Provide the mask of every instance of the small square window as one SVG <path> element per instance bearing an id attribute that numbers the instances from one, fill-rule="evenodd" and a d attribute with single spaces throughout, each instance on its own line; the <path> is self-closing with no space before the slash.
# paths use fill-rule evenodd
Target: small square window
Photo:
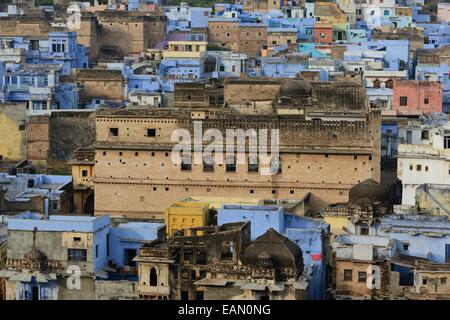
<path id="1" fill-rule="evenodd" d="M 429 104 L 429 98 L 424 98 L 424 104 Z"/>
<path id="2" fill-rule="evenodd" d="M 400 99 L 400 106 L 407 106 L 408 104 L 408 98 L 405 96 L 401 96 Z"/>
<path id="3" fill-rule="evenodd" d="M 118 136 L 119 130 L 118 128 L 109 128 L 110 136 Z"/>
<path id="4" fill-rule="evenodd" d="M 156 135 L 156 129 L 150 128 L 152 129 L 147 129 L 147 136 L 150 137 L 155 137 Z"/>
<path id="5" fill-rule="evenodd" d="M 82 170 L 82 177 L 87 177 L 88 175 L 88 170 Z"/>
<path id="6" fill-rule="evenodd" d="M 422 166 L 421 165 L 417 165 L 416 169 L 417 171 L 421 171 L 422 170 Z"/>

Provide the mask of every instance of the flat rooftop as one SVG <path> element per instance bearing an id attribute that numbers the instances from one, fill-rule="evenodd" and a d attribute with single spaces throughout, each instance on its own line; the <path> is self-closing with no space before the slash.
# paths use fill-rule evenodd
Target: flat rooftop
<path id="1" fill-rule="evenodd" d="M 56 215 L 51 215 L 47 217 L 38 213 L 29 212 L 25 212 L 8 219 L 8 229 L 11 230 L 33 231 L 35 227 L 39 231 L 68 232 L 96 232 L 110 225 L 110 217 L 106 215 L 100 217 L 82 216 L 66 215 L 68 216 Z"/>

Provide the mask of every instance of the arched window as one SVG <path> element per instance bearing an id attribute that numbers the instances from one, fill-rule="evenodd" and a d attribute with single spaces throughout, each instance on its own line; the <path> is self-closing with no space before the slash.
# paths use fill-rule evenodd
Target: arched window
<path id="1" fill-rule="evenodd" d="M 380 81 L 381 80 L 377 79 L 375 80 L 374 80 L 373 84 L 374 88 L 380 88 Z"/>
<path id="2" fill-rule="evenodd" d="M 385 83 L 385 87 L 388 88 L 393 89 L 393 80 L 391 79 L 387 80 Z"/>
<path id="3" fill-rule="evenodd" d="M 157 275 L 156 270 L 153 266 L 150 272 L 150 286 L 157 286 Z"/>

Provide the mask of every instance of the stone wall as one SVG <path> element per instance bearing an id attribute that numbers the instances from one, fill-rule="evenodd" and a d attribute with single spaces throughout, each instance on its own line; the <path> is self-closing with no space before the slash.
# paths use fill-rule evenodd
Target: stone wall
<path id="1" fill-rule="evenodd" d="M 80 91 L 80 101 L 85 102 L 90 102 L 95 98 L 103 97 L 110 102 L 120 102 L 125 98 L 126 80 L 124 79 L 120 70 L 87 69 L 76 69 L 71 76 L 72 80 L 80 84 L 82 88 Z"/>
<path id="2" fill-rule="evenodd" d="M 25 16 L 20 16 L 0 17 L 0 34 L 3 36 L 45 36 L 53 30 L 48 20 L 42 15 L 23 15 Z"/>
<path id="3" fill-rule="evenodd" d="M 27 145 L 26 149 L 27 159 L 37 163 L 46 163 L 48 159 L 49 151 L 50 147 L 49 132 L 49 116 L 45 115 L 38 115 L 29 117 L 26 125 Z"/>
<path id="4" fill-rule="evenodd" d="M 364 121 L 328 121 L 321 124 L 296 117 L 280 118 L 276 116 L 231 115 L 203 120 L 203 130 L 210 128 L 222 129 L 233 128 L 247 129 L 252 128 L 280 129 L 280 154 L 282 161 L 282 173 L 270 177 L 247 171 L 248 155 L 244 155 L 245 163 L 236 165 L 236 172 L 226 172 L 224 164 L 216 164 L 213 172 L 204 172 L 201 164 L 193 164 L 191 170 L 183 170 L 171 161 L 171 152 L 172 148 L 171 135 L 175 129 L 184 128 L 192 131 L 192 119 L 186 119 L 190 113 L 160 108 L 157 113 L 150 110 L 122 110 L 118 111 L 98 110 L 96 122 L 96 176 L 94 180 L 96 193 L 95 214 L 110 213 L 117 216 L 126 215 L 132 217 L 162 218 L 164 209 L 180 198 L 203 195 L 220 196 L 226 194 L 230 196 L 246 196 L 261 199 L 300 199 L 311 191 L 312 210 L 316 211 L 330 203 L 348 202 L 348 192 L 353 185 L 368 178 L 379 180 L 379 151 L 377 147 L 379 139 L 380 114 L 376 112 Z M 155 129 L 155 136 L 147 137 L 147 129 Z M 111 128 L 118 129 L 118 135 L 114 136 L 109 133 Z"/>
<path id="5" fill-rule="evenodd" d="M 66 160 L 70 160 L 74 151 L 78 148 L 92 145 L 95 140 L 95 115 L 93 110 L 79 111 L 64 111 L 52 112 L 49 129 L 50 135 L 50 145 L 49 156 L 52 161 Z"/>
<path id="6" fill-rule="evenodd" d="M 137 282 L 127 281 L 128 280 L 118 281 L 101 281 L 97 280 L 95 283 L 95 295 L 97 300 L 101 300 L 124 299 L 137 299 L 138 297 L 136 293 L 136 288 Z"/>

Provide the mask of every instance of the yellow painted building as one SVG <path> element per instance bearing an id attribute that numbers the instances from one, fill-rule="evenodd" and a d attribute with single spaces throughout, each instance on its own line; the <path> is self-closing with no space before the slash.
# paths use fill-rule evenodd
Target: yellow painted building
<path id="1" fill-rule="evenodd" d="M 395 10 L 395 15 L 397 16 L 401 16 L 412 17 L 412 9 L 409 7 L 396 7 Z"/>
<path id="2" fill-rule="evenodd" d="M 168 235 L 173 235 L 177 231 L 184 229 L 204 226 L 208 224 L 209 204 L 204 202 L 200 202 L 187 200 L 182 200 L 173 204 L 165 210 L 165 218 L 166 228 Z"/>
<path id="3" fill-rule="evenodd" d="M 17 161 L 25 159 L 25 117 L 26 107 L 24 103 L 20 104 L 9 103 L 7 104 L 0 104 L 0 158 L 4 160 Z"/>
<path id="4" fill-rule="evenodd" d="M 215 196 L 192 196 L 184 200 L 188 201 L 188 200 L 197 202 L 201 202 L 209 204 L 209 209 L 219 209 L 223 207 L 223 205 L 259 205 L 263 199 L 245 197 Z"/>
<path id="5" fill-rule="evenodd" d="M 340 23 L 347 23 L 347 18 L 346 14 L 342 11 L 336 3 L 332 2 L 314 2 L 314 15 L 318 21 L 325 23 L 331 23 L 329 24 Z"/>
<path id="6" fill-rule="evenodd" d="M 329 215 L 331 216 L 324 216 L 324 221 L 330 225 L 330 231 L 333 235 L 333 239 L 337 236 L 343 234 L 348 234 L 347 230 L 349 222 L 349 218 L 346 216 L 333 216 Z"/>
<path id="7" fill-rule="evenodd" d="M 191 59 L 201 58 L 204 56 L 207 49 L 208 41 L 168 41 L 168 50 L 163 50 L 163 58 L 193 58 Z"/>
<path id="8" fill-rule="evenodd" d="M 74 212 L 78 214 L 93 214 L 94 198 L 94 185 L 95 151 L 91 148 L 80 148 L 74 151 L 73 159 L 67 163 L 72 167 L 73 189 Z"/>
<path id="9" fill-rule="evenodd" d="M 209 218 L 209 214 L 210 210 L 217 210 L 221 208 L 225 205 L 256 205 L 261 204 L 262 199 L 244 197 L 196 196 L 192 196 L 176 202 L 165 210 L 165 219 L 167 234 L 172 235 L 179 230 L 190 228 L 206 226 L 210 223 Z M 200 232 L 196 233 L 200 235 Z"/>

